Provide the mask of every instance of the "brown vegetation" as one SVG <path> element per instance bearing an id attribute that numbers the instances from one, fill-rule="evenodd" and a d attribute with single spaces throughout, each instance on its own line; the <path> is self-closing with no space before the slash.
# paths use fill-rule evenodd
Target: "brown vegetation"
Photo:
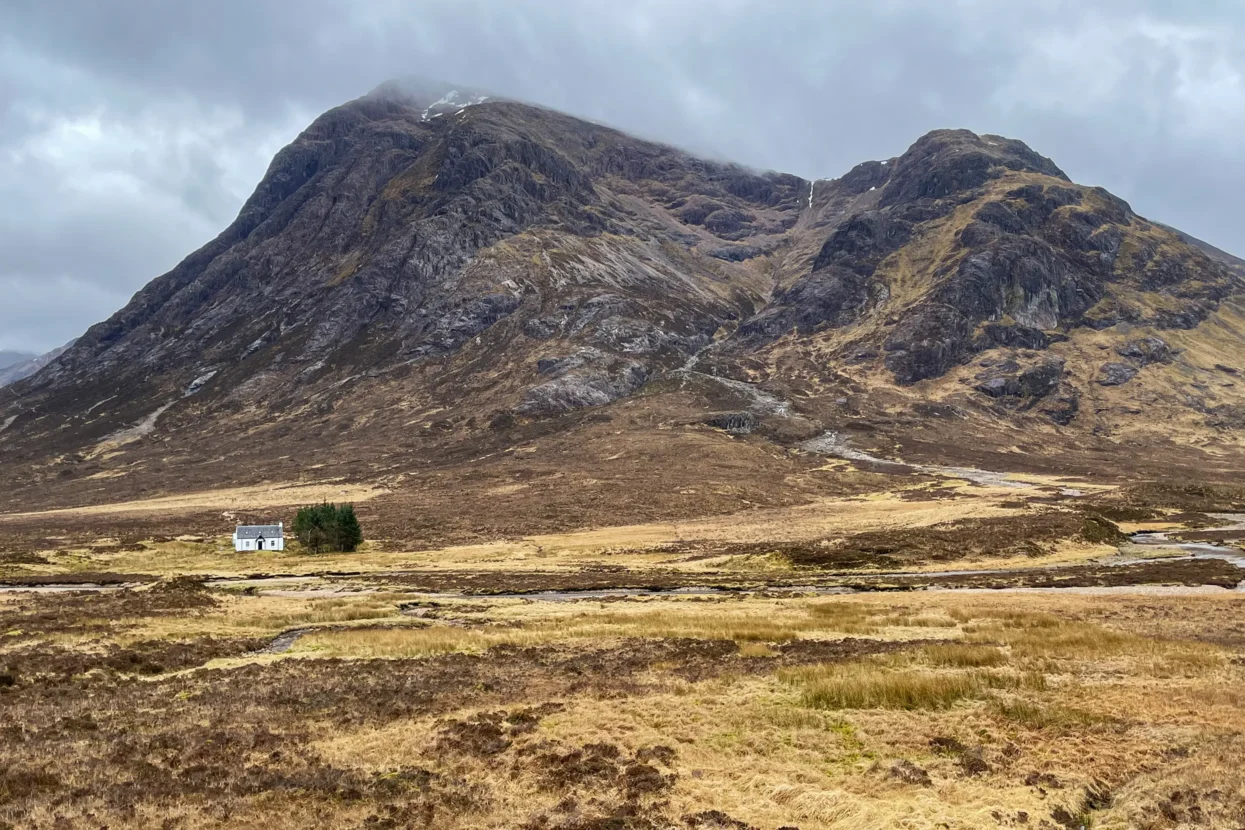
<path id="1" fill-rule="evenodd" d="M 1217 644 L 1240 614 L 1235 594 L 1181 597 L 1038 595 L 919 593 L 832 598 L 742 596 L 569 603 L 508 600 L 440 601 L 429 619 L 407 619 L 397 612 L 411 594 L 289 598 L 224 594 L 182 581 L 114 594 L 9 595 L 0 599 L 0 700 L 7 717 L 0 753 L 0 821 L 14 827 L 178 825 L 189 828 L 222 826 L 497 827 L 769 827 L 1010 826 L 1091 818 L 1100 827 L 1178 827 L 1200 816 L 1218 827 L 1245 808 L 1235 772 L 1244 755 L 1240 647 Z M 284 656 L 255 654 L 263 639 L 215 632 L 278 632 L 292 620 L 322 631 L 303 635 Z"/>

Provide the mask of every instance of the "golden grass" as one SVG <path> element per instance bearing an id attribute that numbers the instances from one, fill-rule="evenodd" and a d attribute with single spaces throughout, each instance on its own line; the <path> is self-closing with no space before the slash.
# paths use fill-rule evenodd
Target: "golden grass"
<path id="1" fill-rule="evenodd" d="M 636 802 L 678 825 L 682 817 L 713 809 L 757 827 L 844 828 L 1038 826 L 1060 807 L 1078 816 L 1086 789 L 1097 779 L 1110 780 L 1115 803 L 1086 812 L 1098 827 L 1133 827 L 1171 800 L 1172 792 L 1195 790 L 1208 812 L 1245 802 L 1239 779 L 1245 718 L 1244 676 L 1228 650 L 1189 639 L 1230 631 L 1242 608 L 1240 596 L 1176 598 L 1003 593 L 963 595 L 938 592 L 821 598 L 648 599 L 619 602 L 549 603 L 475 598 L 437 607 L 450 620 L 396 619 L 400 593 L 327 597 L 218 595 L 219 607 L 189 617 L 118 620 L 109 640 L 270 632 L 297 624 L 364 627 L 307 634 L 293 650 L 301 658 L 423 657 L 467 650 L 484 656 L 472 666 L 513 658 L 495 645 L 554 645 L 563 656 L 585 655 L 585 691 L 556 687 L 536 662 L 515 664 L 531 687 L 499 685 L 467 703 L 478 691 L 447 684 L 440 706 L 389 719 L 319 717 L 315 708 L 291 707 L 263 728 L 292 735 L 321 763 L 385 780 L 402 781 L 402 770 L 425 769 L 443 781 L 468 781 L 482 795 L 458 813 L 438 802 L 437 826 L 503 828 L 549 816 L 550 827 L 569 818 L 557 805 L 571 799 L 587 820 L 625 800 L 618 790 L 581 774 L 551 786 L 549 756 L 571 755 L 600 744 L 618 748 L 618 769 L 644 762 L 674 777 L 657 800 Z M 597 685 L 611 680 L 608 655 L 621 638 L 713 637 L 735 638 L 745 659 L 701 681 L 689 681 L 677 662 L 655 663 L 603 694 Z M 235 824 L 281 830 L 300 825 L 360 826 L 381 809 L 367 801 L 315 801 L 317 813 L 278 795 L 229 797 Z M 773 645 L 794 639 L 849 637 L 947 640 L 855 662 L 779 668 L 791 652 Z M 445 746 L 453 724 L 553 702 L 562 706 L 540 715 L 529 732 L 506 733 L 510 746 L 491 755 Z M 150 687 L 161 713 L 137 719 L 131 739 L 142 740 L 147 717 L 174 718 L 195 700 L 160 696 L 224 681 L 234 658 Z M 142 826 L 176 813 L 188 830 L 209 826 L 197 801 L 138 804 L 131 819 L 106 816 L 111 827 Z M 350 679 L 378 671 L 376 663 L 320 664 L 350 690 Z M 53 719 L 109 706 L 107 687 L 92 685 L 93 697 L 54 713 Z M 890 770 L 901 758 L 929 774 L 932 787 L 897 779 Z M 248 659 L 253 678 L 282 677 L 272 657 Z M 415 679 L 436 669 L 437 661 L 386 669 Z M 1040 771 L 1061 782 L 1043 794 L 1025 778 Z M 652 747 L 668 747 L 669 762 L 632 761 Z M 74 755 L 50 760 L 73 782 Z M 81 648 L 101 649 L 99 634 L 81 637 Z M 53 807 L 41 804 L 30 820 L 50 818 Z M 986 767 L 970 772 L 964 759 L 984 761 Z M 1234 826 L 1221 816 L 1201 826 Z M 250 767 L 267 763 L 265 753 L 248 759 Z"/>
<path id="2" fill-rule="evenodd" d="M 390 600 L 365 597 L 357 599 L 337 598 L 307 601 L 303 609 L 255 615 L 238 615 L 231 618 L 233 624 L 241 628 L 270 630 L 323 624 L 392 618 L 399 617 L 396 605 Z"/>
<path id="3" fill-rule="evenodd" d="M 516 629 L 477 630 L 452 628 L 443 626 L 424 626 L 412 628 L 351 630 L 315 632 L 300 638 L 292 653 L 309 653 L 317 656 L 361 658 L 402 658 L 423 657 L 454 652 L 478 653 L 499 645 L 527 646 L 540 644 L 549 641 L 540 634 Z"/>
<path id="4" fill-rule="evenodd" d="M 265 485 L 220 489 L 131 501 L 20 513 L 0 513 L 0 521 L 54 515 L 90 515 L 145 512 L 185 512 L 189 510 L 243 510 L 271 507 L 300 505 L 329 499 L 354 502 L 364 501 L 386 493 L 385 489 L 373 486 L 333 482 L 287 485 Z"/>
<path id="5" fill-rule="evenodd" d="M 934 710 L 948 708 L 962 699 L 981 697 L 990 690 L 1014 688 L 1042 683 L 1021 675 L 976 670 L 962 671 L 938 671 L 917 667 L 902 669 L 889 668 L 870 662 L 830 664 L 786 670 L 780 673 L 780 678 L 800 689 L 803 705 L 821 709 L 879 709 Z"/>
<path id="6" fill-rule="evenodd" d="M 964 698 L 980 694 L 985 688 L 976 676 L 967 674 L 938 674 L 922 671 L 897 671 L 859 664 L 843 666 L 790 670 L 779 676 L 802 689 L 802 702 L 811 707 L 822 709 L 944 709 Z"/>
<path id="7" fill-rule="evenodd" d="M 1111 723 L 1112 719 L 1081 709 L 1050 703 L 1040 703 L 1029 700 L 1017 699 L 1009 700 L 997 699 L 991 702 L 991 711 L 1010 721 L 1032 729 L 1068 731 Z"/>
<path id="8" fill-rule="evenodd" d="M 285 552 L 235 553 L 226 534 L 200 541 L 186 539 L 145 543 L 144 550 L 107 552 L 84 548 L 41 551 L 50 564 L 12 567 L 0 565 L 0 573 L 55 574 L 105 570 L 162 575 L 191 573 L 224 576 L 273 573 L 312 574 L 334 571 L 372 572 L 402 570 L 506 572 L 517 569 L 550 572 L 574 571 L 607 558 L 611 564 L 634 568 L 658 567 L 691 573 L 711 571 L 787 572 L 791 565 L 781 557 L 744 557 L 689 558 L 670 549 L 691 540 L 699 544 L 735 542 L 792 542 L 835 537 L 857 532 L 921 527 L 961 519 L 1001 517 L 1019 513 L 1016 491 L 1003 488 L 966 488 L 957 499 L 912 500 L 902 486 L 896 491 L 855 499 L 821 499 L 795 507 L 769 508 L 679 522 L 658 522 L 532 536 L 521 539 L 411 551 L 366 542 L 358 553 L 306 555 L 293 545 Z M 315 484 L 245 487 L 46 512 L 100 514 L 112 512 L 260 509 L 327 499 L 363 501 L 388 492 L 380 488 L 326 482 Z M 1086 551 L 1055 551 L 1049 562 L 1079 561 L 1092 553 Z M 997 561 L 961 563 L 964 568 L 999 566 Z M 0 521 L 42 514 L 0 514 Z M 1045 558 L 1014 563 L 1032 567 L 1047 562 Z M 229 518 L 222 518 L 222 530 L 231 529 Z M 918 572 L 939 566 L 914 567 Z"/>
<path id="9" fill-rule="evenodd" d="M 996 647 L 954 643 L 926 646 L 912 653 L 910 659 L 915 663 L 937 668 L 959 668 L 957 669 L 996 667 L 1004 665 L 1010 660 L 1005 652 Z"/>
<path id="10" fill-rule="evenodd" d="M 734 640 L 752 657 L 768 653 L 768 644 L 789 642 L 798 639 L 834 639 L 850 636 L 901 640 L 912 618 L 888 616 L 883 609 L 845 600 L 787 600 L 746 599 L 724 603 L 685 598 L 619 603 L 567 604 L 500 601 L 486 613 L 492 624 L 468 628 L 441 626 L 418 628 L 316 632 L 301 639 L 294 651 L 339 657 L 353 656 L 407 658 L 457 651 L 477 653 L 499 645 L 532 645 L 573 641 L 613 640 L 622 638 Z"/>

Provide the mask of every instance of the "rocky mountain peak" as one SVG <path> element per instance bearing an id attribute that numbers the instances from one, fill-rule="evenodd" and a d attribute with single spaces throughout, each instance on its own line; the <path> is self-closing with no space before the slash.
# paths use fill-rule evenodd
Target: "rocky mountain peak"
<path id="1" fill-rule="evenodd" d="M 624 400 L 642 407 L 676 407 L 690 423 L 757 424 L 785 441 L 843 427 L 844 410 L 894 414 L 938 398 L 968 425 L 969 413 L 1078 428 L 1087 421 L 1081 397 L 1128 395 L 1160 371 L 1184 378 L 1191 357 L 1235 372 L 1242 361 L 1221 347 L 1245 338 L 1227 308 L 1244 292 L 1235 264 L 1140 216 L 1105 190 L 1074 185 L 1055 164 L 1017 140 L 959 130 L 932 131 L 898 158 L 862 163 L 839 179 L 816 181 L 711 161 L 556 112 L 454 86 L 402 79 L 325 113 L 280 152 L 231 227 L 139 293 L 38 375 L 0 390 L 0 454 L 109 455 L 124 458 L 153 431 L 197 459 L 201 443 L 218 460 L 257 451 L 295 461 L 307 440 L 343 436 L 342 451 L 376 459 L 412 447 L 410 428 L 456 458 L 503 445 L 513 428 L 552 429 Z M 1166 398 L 1228 424 L 1236 412 L 1198 375 L 1196 395 L 1174 385 Z M 804 389 L 796 402 L 755 390 L 756 381 Z M 150 464 L 169 455 L 151 445 Z M 1215 345 L 1198 344 L 1216 326 Z"/>
<path id="2" fill-rule="evenodd" d="M 360 100 L 374 100 L 394 102 L 421 111 L 423 119 L 440 117 L 486 101 L 506 100 L 487 91 L 462 85 L 456 85 L 415 76 L 406 76 L 389 80 L 377 86 Z"/>
<path id="3" fill-rule="evenodd" d="M 1007 171 L 1031 172 L 1067 181 L 1067 176 L 1049 159 L 1035 152 L 1021 141 L 993 135 L 979 135 L 967 130 L 935 130 L 918 139 L 906 152 L 889 164 L 889 179 L 879 203 L 883 206 L 925 198 L 945 198 L 978 188 Z"/>

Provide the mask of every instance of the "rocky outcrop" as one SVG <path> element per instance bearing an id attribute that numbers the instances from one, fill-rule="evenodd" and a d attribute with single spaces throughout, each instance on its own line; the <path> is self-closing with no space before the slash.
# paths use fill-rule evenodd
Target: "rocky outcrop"
<path id="1" fill-rule="evenodd" d="M 958 309 L 950 305 L 929 303 L 921 305 L 910 312 L 897 324 L 885 342 L 885 365 L 900 384 L 910 384 L 943 374 L 966 358 L 970 352 L 972 324 Z"/>
<path id="2" fill-rule="evenodd" d="M 1176 354 L 1165 341 L 1157 337 L 1150 336 L 1128 341 L 1116 348 L 1116 353 L 1138 367 L 1142 367 L 1155 363 L 1170 363 Z"/>
<path id="3" fill-rule="evenodd" d="M 1058 425 L 1065 426 L 1071 423 L 1079 413 L 1081 393 L 1073 384 L 1063 380 L 1058 385 L 1055 391 L 1040 402 L 1036 410 Z"/>
<path id="4" fill-rule="evenodd" d="M 1053 359 L 1044 361 L 1022 370 L 1014 361 L 1008 361 L 977 377 L 981 382 L 974 388 L 992 398 L 1004 398 L 1008 397 L 1033 399 L 1047 396 L 1057 389 L 1064 374 L 1064 360 Z"/>
<path id="5" fill-rule="evenodd" d="M 576 370 L 556 379 L 528 389 L 515 410 L 519 414 L 541 416 L 555 415 L 583 408 L 604 405 L 637 391 L 649 377 L 650 371 L 644 364 L 632 361 L 616 363 L 602 367 Z"/>
<path id="6" fill-rule="evenodd" d="M 980 187 L 999 175 L 1002 170 L 1026 171 L 1066 180 L 1066 176 L 1049 160 L 1034 152 L 1021 142 L 997 136 L 978 136 L 965 130 L 938 130 L 927 135 L 915 143 L 896 163 L 880 199 L 883 206 L 899 204 L 919 199 L 941 199 L 957 196 Z"/>
<path id="7" fill-rule="evenodd" d="M 733 434 L 740 435 L 749 434 L 756 430 L 759 420 L 755 413 L 744 411 L 721 412 L 708 414 L 702 421 L 705 425 Z"/>
<path id="8" fill-rule="evenodd" d="M 1043 358 L 1023 368 L 1014 358 L 1000 361 L 988 359 L 982 361 L 985 370 L 976 375 L 974 390 L 991 399 L 999 406 L 1012 410 L 1027 410 L 1036 408 L 1040 413 L 1056 423 L 1063 425 L 1070 423 L 1079 410 L 1080 393 L 1066 380 L 1065 361 L 1059 358 Z"/>
<path id="9" fill-rule="evenodd" d="M 1166 342 L 1159 337 L 1148 336 L 1124 342 L 1116 348 L 1116 353 L 1125 360 L 1104 363 L 1100 368 L 1097 383 L 1103 386 L 1120 386 L 1132 380 L 1141 369 L 1152 364 L 1161 364 L 1170 363 L 1176 354 Z"/>
<path id="10" fill-rule="evenodd" d="M 1107 362 L 1100 367 L 1097 383 L 1103 386 L 1120 386 L 1132 380 L 1138 374 L 1138 369 L 1130 364 L 1115 362 Z"/>

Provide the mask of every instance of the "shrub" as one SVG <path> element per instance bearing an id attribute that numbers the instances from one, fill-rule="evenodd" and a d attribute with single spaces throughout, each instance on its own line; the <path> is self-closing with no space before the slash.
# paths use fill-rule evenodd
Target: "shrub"
<path id="1" fill-rule="evenodd" d="M 362 531 L 352 504 L 339 505 L 324 503 L 298 509 L 291 531 L 304 547 L 315 554 L 324 550 L 354 552 L 363 539 Z"/>

